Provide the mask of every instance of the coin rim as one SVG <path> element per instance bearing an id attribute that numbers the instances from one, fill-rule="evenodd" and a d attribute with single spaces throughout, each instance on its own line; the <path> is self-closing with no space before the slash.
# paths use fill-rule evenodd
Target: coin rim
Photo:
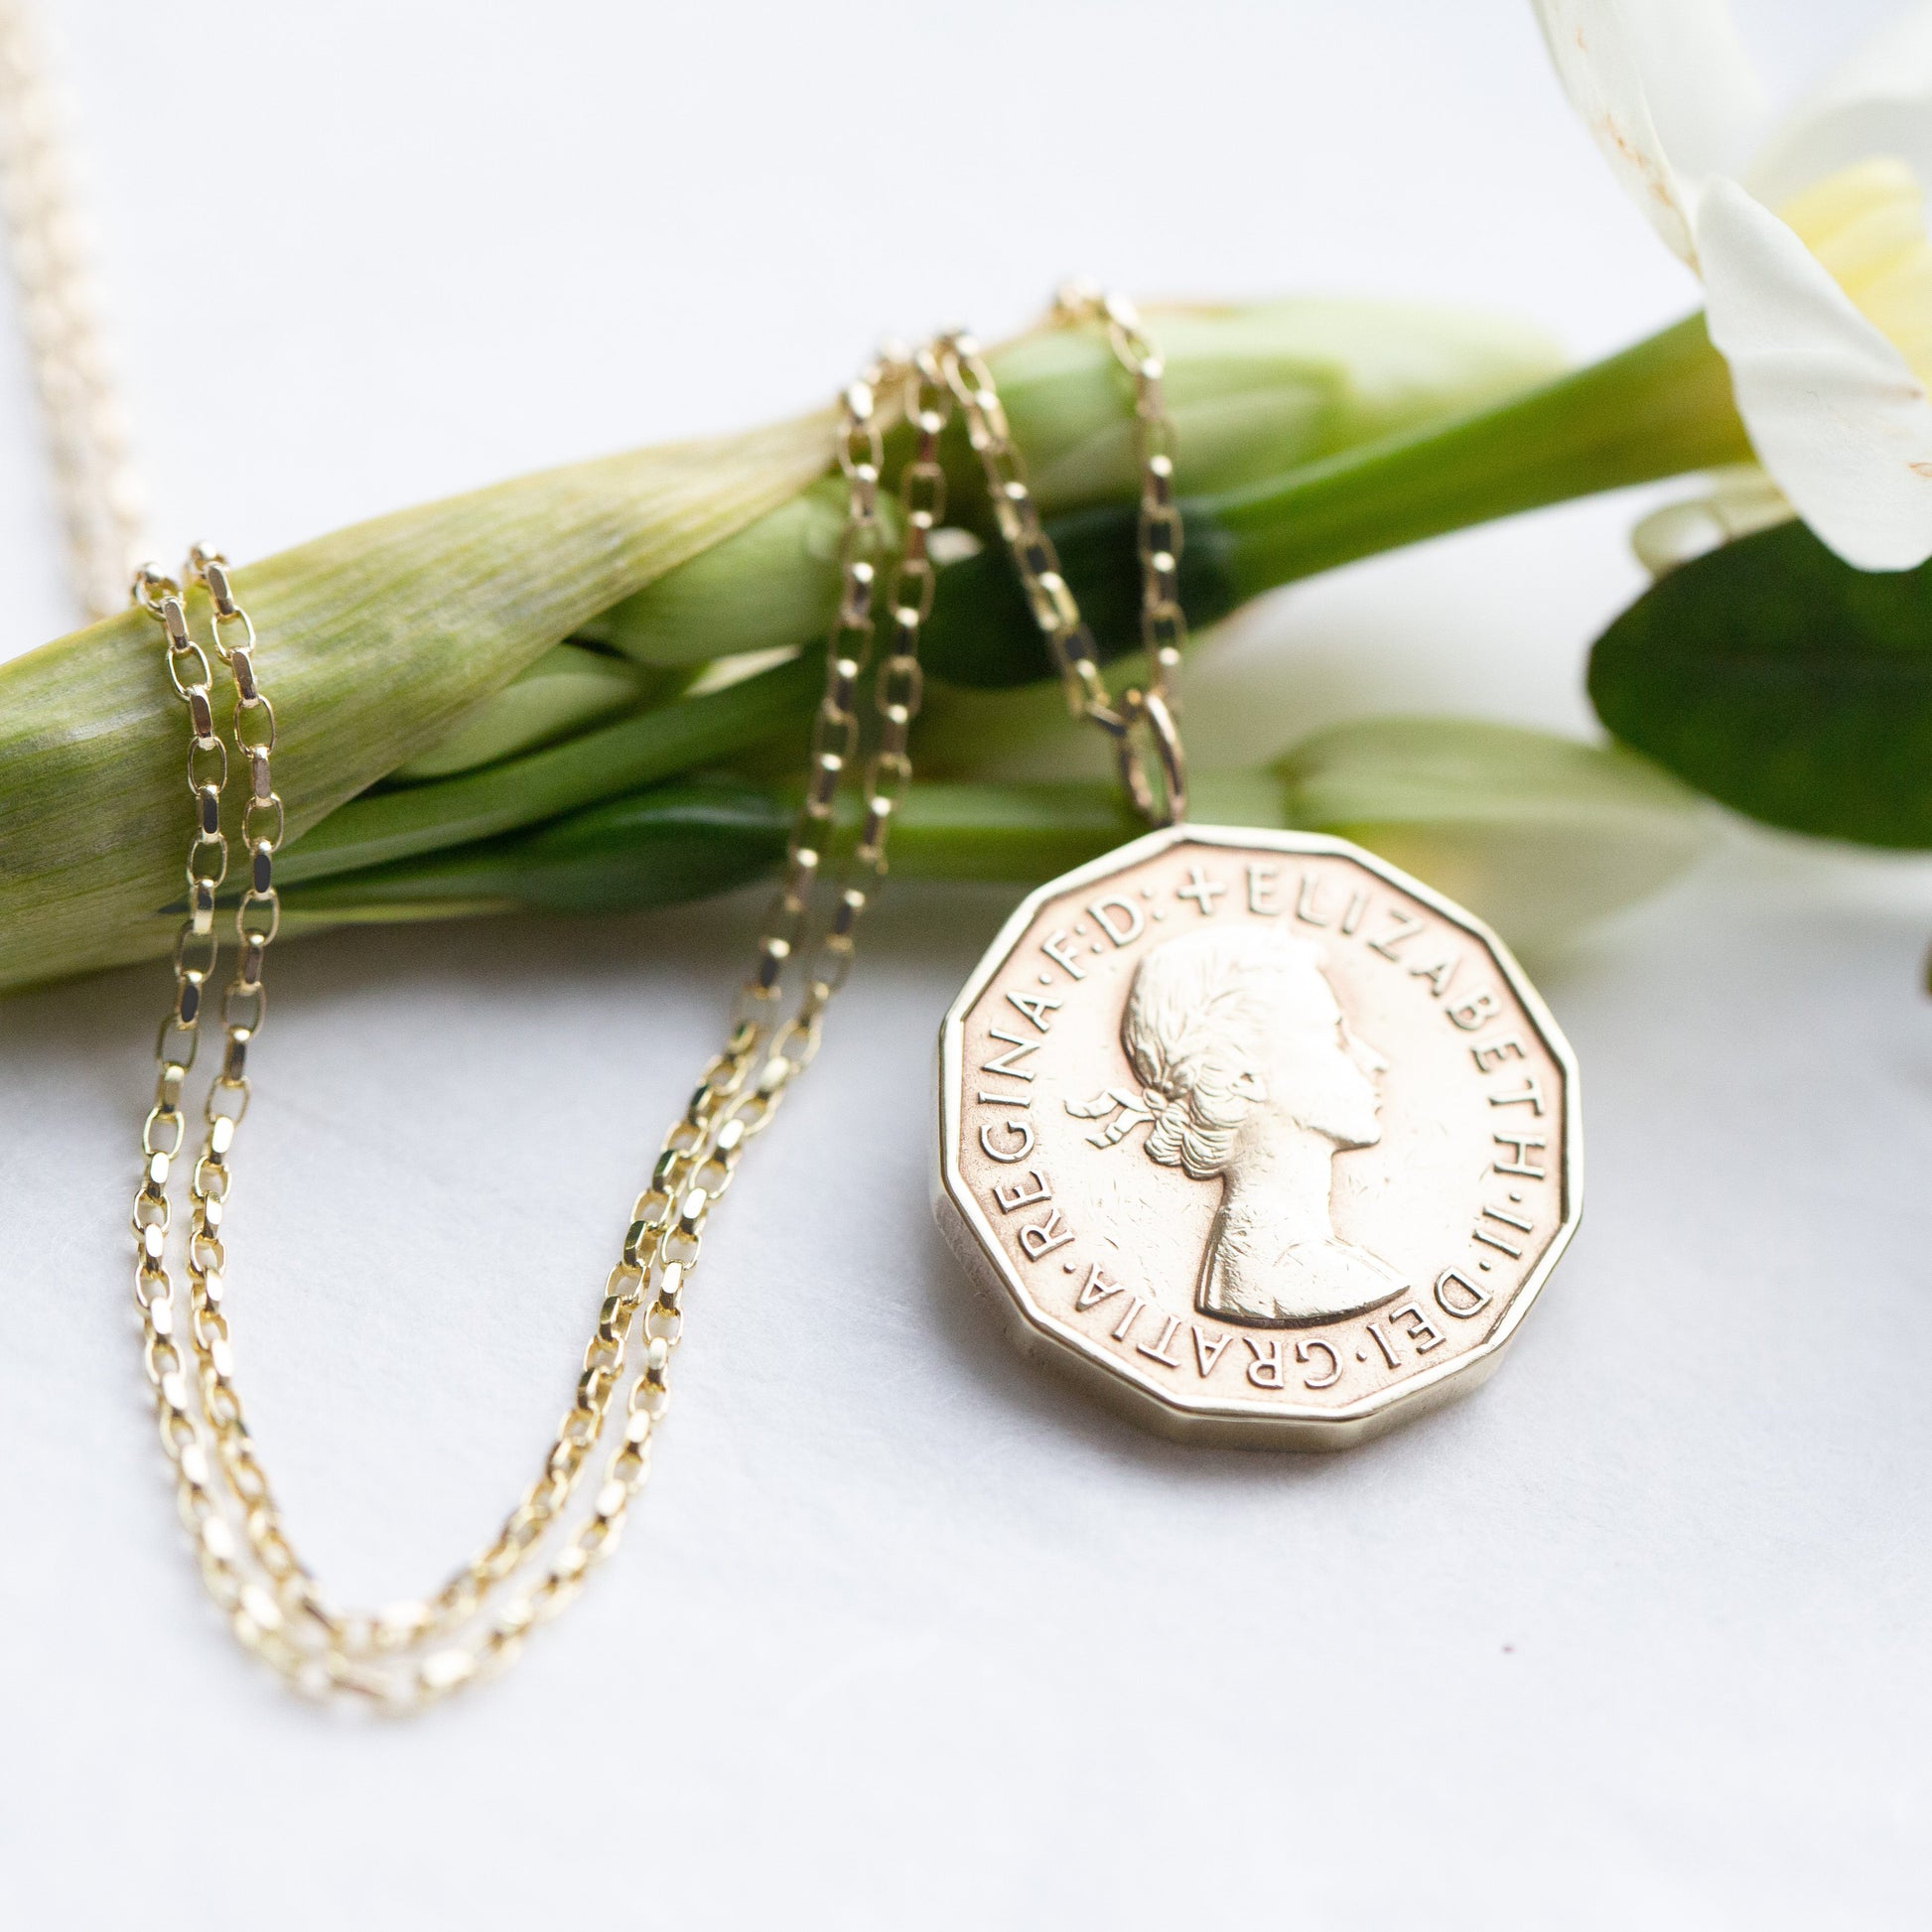
<path id="1" fill-rule="evenodd" d="M 1177 1438 L 1275 1447 L 1339 1448 L 1364 1439 L 1471 1388 L 1491 1372 L 1571 1241 L 1582 1216 L 1584 1175 L 1579 1066 L 1566 1036 L 1505 942 L 1479 917 L 1371 852 L 1329 834 L 1183 824 L 1151 832 L 1035 888 L 1018 904 L 951 1004 L 939 1027 L 938 1145 L 931 1180 L 934 1215 L 967 1271 L 996 1294 L 1023 1348 L 1076 1374 L 1091 1390 L 1142 1421 Z M 1487 1339 L 1451 1360 L 1335 1410 L 1220 1397 L 1190 1399 L 1141 1379 L 1135 1369 L 1035 1303 L 958 1168 L 962 1127 L 964 1019 L 1046 902 L 1189 843 L 1349 859 L 1487 945 L 1500 972 L 1563 1072 L 1565 1085 L 1562 1216 L 1550 1244 Z"/>

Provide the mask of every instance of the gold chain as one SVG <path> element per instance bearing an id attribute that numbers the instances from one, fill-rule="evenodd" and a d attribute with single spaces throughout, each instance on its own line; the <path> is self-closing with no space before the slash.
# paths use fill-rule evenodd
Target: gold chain
<path id="1" fill-rule="evenodd" d="M 225 1256 L 219 1230 L 230 1184 L 229 1152 L 249 1099 L 245 1055 L 266 1012 L 261 962 L 279 921 L 271 864 L 282 830 L 282 806 L 271 785 L 274 715 L 253 674 L 253 626 L 232 597 L 222 559 L 198 550 L 190 576 L 209 594 L 215 646 L 235 682 L 233 737 L 252 773 L 242 832 L 251 873 L 235 916 L 241 959 L 223 1001 L 224 1057 L 205 1105 L 207 1132 L 192 1177 L 187 1335 L 196 1375 L 192 1388 L 177 1335 L 183 1331 L 166 1258 L 170 1170 L 186 1139 L 181 1090 L 195 1058 L 206 990 L 216 966 L 215 896 L 226 875 L 228 849 L 219 816 L 227 754 L 213 727 L 208 659 L 189 628 L 181 587 L 149 567 L 137 577 L 136 598 L 163 625 L 171 676 L 191 715 L 189 775 L 197 819 L 188 867 L 189 910 L 177 943 L 177 999 L 161 1031 L 156 1100 L 143 1131 L 144 1174 L 135 1202 L 136 1292 L 163 1447 L 174 1466 L 180 1512 L 195 1542 L 204 1578 L 238 1640 L 304 1694 L 356 1693 L 397 1709 L 428 1703 L 516 1654 L 527 1629 L 571 1600 L 591 1566 L 614 1547 L 628 1500 L 646 1472 L 650 1432 L 666 1401 L 665 1366 L 682 1330 L 682 1289 L 695 1262 L 708 1205 L 726 1189 L 743 1140 L 768 1119 L 773 1097 L 744 1090 L 758 1041 L 749 1027 L 710 1064 L 684 1116 L 671 1130 L 613 1272 L 572 1406 L 533 1481 L 490 1545 L 428 1601 L 351 1614 L 332 1606 L 295 1554 L 252 1445 L 235 1385 L 228 1325 L 221 1309 Z M 521 1570 L 569 1497 L 603 1434 L 640 1312 L 644 1358 L 626 1393 L 626 1421 L 594 1503 L 530 1588 L 458 1644 L 430 1648 L 472 1622 L 489 1592 Z"/>
<path id="2" fill-rule="evenodd" d="M 1102 674 L 1094 641 L 1064 579 L 1055 547 L 1046 533 L 987 365 L 970 339 L 957 338 L 953 381 L 998 521 L 1035 618 L 1061 677 L 1072 716 L 1094 723 L 1112 739 L 1122 782 L 1135 808 L 1156 825 L 1178 822 L 1186 813 L 1185 767 L 1175 721 L 1173 682 L 1187 636 L 1176 581 L 1183 533 L 1174 491 L 1173 427 L 1166 406 L 1164 363 L 1128 299 L 1076 282 L 1058 292 L 1049 320 L 1059 325 L 1103 322 L 1115 357 L 1134 380 L 1136 452 L 1141 482 L 1137 541 L 1142 578 L 1142 636 L 1147 658 L 1147 685 L 1127 690 L 1116 705 Z M 1159 773 L 1158 785 L 1147 766 L 1150 751 Z"/>
<path id="3" fill-rule="evenodd" d="M 723 1050 L 710 1061 L 636 1201 L 570 1406 L 531 1481 L 489 1544 L 429 1597 L 369 1612 L 332 1605 L 296 1553 L 245 1423 L 222 1301 L 230 1152 L 250 1095 L 245 1058 L 267 1009 L 261 966 L 280 919 L 272 873 L 284 815 L 270 777 L 275 716 L 253 670 L 254 633 L 218 554 L 198 548 L 185 576 L 207 595 L 214 648 L 235 684 L 232 739 L 251 775 L 241 834 L 249 871 L 235 918 L 240 960 L 223 998 L 224 1057 L 205 1102 L 206 1135 L 191 1176 L 187 1320 L 180 1315 L 167 1261 L 170 1171 L 186 1140 L 181 1100 L 218 951 L 213 918 L 229 856 L 220 810 L 228 754 L 214 728 L 208 657 L 191 633 L 183 588 L 148 566 L 136 576 L 135 598 L 162 625 L 171 677 L 190 714 L 189 782 L 197 816 L 187 869 L 188 910 L 176 947 L 176 1000 L 160 1032 L 156 1097 L 143 1131 L 144 1175 L 135 1200 L 136 1291 L 162 1441 L 206 1584 L 241 1644 L 307 1696 L 355 1695 L 394 1711 L 421 1708 L 515 1660 L 530 1629 L 563 1609 L 618 1541 L 669 1396 L 667 1374 L 710 1208 L 729 1186 L 742 1153 L 817 1050 L 823 1013 L 850 973 L 858 924 L 885 874 L 893 818 L 912 774 L 906 747 L 923 689 L 917 650 L 937 582 L 929 548 L 947 508 L 939 443 L 957 404 L 993 482 L 1000 520 L 1033 597 L 1049 600 L 1058 626 L 1048 631 L 1084 710 L 1123 746 L 1122 772 L 1140 772 L 1132 735 L 1146 725 L 1167 774 L 1164 798 L 1177 810 L 1183 796 L 1168 695 L 1182 632 L 1173 583 L 1180 529 L 1173 513 L 1171 432 L 1160 404 L 1159 360 L 1118 298 L 1086 311 L 1063 299 L 1058 320 L 1101 316 L 1136 382 L 1143 468 L 1144 625 L 1150 642 L 1150 686 L 1114 707 L 1033 505 L 990 371 L 970 338 L 949 334 L 913 355 L 883 354 L 842 394 L 838 462 L 849 487 L 839 593 L 804 792 L 781 878 Z M 837 801 L 860 747 L 858 700 L 883 608 L 890 637 L 874 687 L 878 737 L 864 766 L 860 827 L 789 1018 L 782 1018 L 785 970 L 808 933 L 834 831 Z M 882 435 L 895 391 L 914 441 L 898 483 L 905 534 L 880 598 Z M 610 1425 L 621 1384 L 623 1424 L 589 1507 L 568 1509 Z M 499 1606 L 489 1599 L 534 1571 Z"/>
<path id="4" fill-rule="evenodd" d="M 825 686 L 815 717 L 804 797 L 787 848 L 782 878 L 759 942 L 755 968 L 740 997 L 736 1018 L 766 1029 L 782 1001 L 782 977 L 806 930 L 832 832 L 837 792 L 858 744 L 856 694 L 875 640 L 880 535 L 877 501 L 883 459 L 882 393 L 897 386 L 904 389 L 903 413 L 914 433 L 914 447 L 899 476 L 905 534 L 885 601 L 891 633 L 876 692 L 881 738 L 866 766 L 862 828 L 791 1022 L 777 1033 L 773 1051 L 804 1065 L 815 1054 L 822 1012 L 850 974 L 858 923 L 885 869 L 892 818 L 911 776 L 906 741 L 923 693 L 917 651 L 921 627 L 932 607 L 936 578 L 928 543 L 945 516 L 946 479 L 938 458 L 939 440 L 952 414 L 953 354 L 947 338 L 912 356 L 881 355 L 842 393 L 838 462 L 848 483 L 848 509 L 840 555 L 841 595 L 828 641 Z"/>
<path id="5" fill-rule="evenodd" d="M 39 36 L 20 0 L 0 0 L 0 201 L 4 204 L 34 379 L 47 430 L 70 580 L 80 607 L 93 619 L 114 614 L 125 602 L 129 570 L 139 553 L 140 490 L 128 454 L 126 431 L 98 331 L 73 198 L 61 154 L 59 112 Z"/>

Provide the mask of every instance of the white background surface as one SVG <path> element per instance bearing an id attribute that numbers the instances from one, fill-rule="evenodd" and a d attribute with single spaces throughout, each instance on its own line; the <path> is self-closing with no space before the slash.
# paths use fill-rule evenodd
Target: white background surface
<path id="1" fill-rule="evenodd" d="M 1905 1927 L 1925 1924 L 1932 1314 L 1924 1258 L 1932 1052 L 1915 979 L 1932 912 L 1926 870 L 1740 838 L 1675 893 L 1539 971 L 1586 1067 L 1591 1172 L 1588 1221 L 1499 1377 L 1465 1406 L 1335 1461 L 1180 1450 L 1151 1441 L 1021 1362 L 956 1275 L 925 1210 L 930 1043 L 938 1016 L 1008 901 L 896 890 L 819 1061 L 713 1225 L 673 1421 L 623 1553 L 512 1677 L 410 1727 L 341 1721 L 296 1707 L 233 1655 L 192 1579 L 153 1447 L 125 1287 L 123 1206 L 163 978 L 137 969 L 1 1008 L 0 1455 L 11 1479 L 0 1583 L 0 1913 L 17 1926 L 503 1927 L 574 1918 L 656 1926 Z M 777 415 L 826 393 L 876 335 L 965 318 L 996 334 L 1077 267 L 1148 294 L 1337 288 L 1495 302 L 1602 350 L 1682 312 L 1693 295 L 1566 115 L 1525 9 L 1510 3 L 713 7 L 59 0 L 52 23 L 72 83 L 113 325 L 164 535 L 214 533 L 243 557 L 391 506 L 572 456 Z M 233 1229 L 234 1311 L 257 1434 L 309 1556 L 345 1595 L 419 1592 L 489 1530 L 557 1414 L 631 1193 L 715 1031 L 753 916 L 735 904 L 596 925 L 518 923 L 332 938 L 282 952 Z M 1269 743 L 1358 711 L 1449 709 L 1583 730 L 1582 646 L 1635 588 L 1625 500 L 1573 507 L 1339 574 L 1248 620 L 1238 660 L 1266 686 Z M 11 330 L 0 344 L 0 651 L 27 647 L 66 623 L 26 380 Z M 1772 74 L 1797 79 L 1880 8 L 1747 7 Z"/>

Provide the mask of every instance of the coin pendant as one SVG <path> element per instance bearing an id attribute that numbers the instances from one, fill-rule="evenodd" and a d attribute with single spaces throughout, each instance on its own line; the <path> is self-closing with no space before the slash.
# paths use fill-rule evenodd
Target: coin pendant
<path id="1" fill-rule="evenodd" d="M 958 997 L 942 1026 L 936 1215 L 969 1272 L 992 1293 L 1022 1342 L 1162 1432 L 1185 1439 L 1306 1448 L 1342 1448 L 1471 1387 L 1492 1368 L 1572 1235 L 1581 1211 L 1582 1163 L 1577 1064 L 1550 1014 L 1500 941 L 1462 908 L 1362 849 L 1317 835 L 1186 826 L 1156 832 L 1037 890 L 1021 904 Z"/>

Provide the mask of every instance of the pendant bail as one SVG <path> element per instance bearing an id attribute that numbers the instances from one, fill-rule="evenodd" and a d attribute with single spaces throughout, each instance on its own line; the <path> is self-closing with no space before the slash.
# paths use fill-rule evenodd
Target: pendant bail
<path id="1" fill-rule="evenodd" d="M 1119 713 L 1109 728 L 1115 740 L 1116 760 L 1121 780 L 1134 807 L 1156 830 L 1184 822 L 1187 802 L 1184 753 L 1173 712 L 1161 692 L 1130 689 L 1124 693 Z M 1160 775 L 1158 785 L 1150 775 L 1149 751 Z"/>

